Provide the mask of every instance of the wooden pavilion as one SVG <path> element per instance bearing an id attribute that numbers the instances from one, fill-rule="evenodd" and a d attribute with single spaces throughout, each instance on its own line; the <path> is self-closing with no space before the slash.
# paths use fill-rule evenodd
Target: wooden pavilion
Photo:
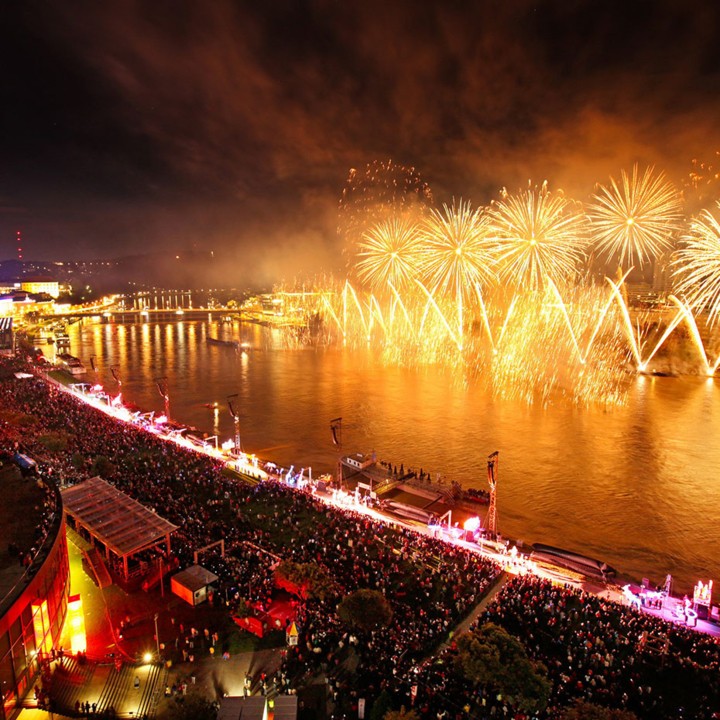
<path id="1" fill-rule="evenodd" d="M 93 544 L 101 543 L 105 551 L 105 559 L 109 562 L 112 554 L 122 561 L 124 579 L 129 577 L 128 559 L 138 553 L 152 549 L 165 550 L 169 558 L 171 550 L 170 537 L 177 527 L 99 477 L 94 477 L 62 490 L 63 507 L 68 520 L 77 532 L 85 531 L 92 539 Z"/>

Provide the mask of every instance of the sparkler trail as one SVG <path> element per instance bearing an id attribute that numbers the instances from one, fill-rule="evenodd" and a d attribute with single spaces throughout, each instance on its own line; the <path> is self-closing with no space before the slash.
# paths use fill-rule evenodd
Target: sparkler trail
<path id="1" fill-rule="evenodd" d="M 439 319 L 440 319 L 447 330 L 447 332 L 457 346 L 459 350 L 462 350 L 462 342 L 461 340 L 452 329 L 450 325 L 431 292 L 418 280 L 417 284 L 426 295 L 429 303 L 435 310 Z"/>

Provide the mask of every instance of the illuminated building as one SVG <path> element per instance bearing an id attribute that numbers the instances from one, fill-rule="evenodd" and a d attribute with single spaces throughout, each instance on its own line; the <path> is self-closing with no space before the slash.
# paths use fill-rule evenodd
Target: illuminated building
<path id="1" fill-rule="evenodd" d="M 0 684 L 3 702 L 0 711 L 0 719 L 13 718 L 19 713 L 23 699 L 33 687 L 41 671 L 41 663 L 60 647 L 60 639 L 68 609 L 69 577 L 69 563 L 62 503 L 59 491 L 54 486 L 50 488 L 55 510 L 43 522 L 46 533 L 44 539 L 37 541 L 34 553 L 26 563 L 4 568 L 0 581 Z M 27 511 L 33 512 L 29 501 Z"/>
<path id="2" fill-rule="evenodd" d="M 45 294 L 49 295 L 55 299 L 59 298 L 59 282 L 49 277 L 43 276 L 36 276 L 28 278 L 24 278 L 21 283 L 22 290 L 32 294 Z"/>

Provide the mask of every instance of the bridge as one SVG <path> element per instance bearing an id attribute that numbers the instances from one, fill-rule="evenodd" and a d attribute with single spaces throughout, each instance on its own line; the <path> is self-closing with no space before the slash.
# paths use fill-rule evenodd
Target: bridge
<path id="1" fill-rule="evenodd" d="M 134 323 L 168 321 L 175 321 L 183 319 L 196 320 L 211 319 L 221 317 L 231 317 L 239 319 L 242 312 L 236 308 L 215 307 L 211 308 L 161 308 L 125 309 L 112 306 L 101 306 L 103 307 L 81 308 L 54 313 L 46 316 L 58 319 L 75 320 L 85 318 L 99 318 L 105 323 Z"/>

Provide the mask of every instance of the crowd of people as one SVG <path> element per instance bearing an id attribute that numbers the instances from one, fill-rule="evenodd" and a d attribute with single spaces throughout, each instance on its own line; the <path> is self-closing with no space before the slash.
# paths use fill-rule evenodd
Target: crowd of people
<path id="1" fill-rule="evenodd" d="M 59 523 L 61 518 L 59 489 L 53 479 L 51 468 L 40 468 L 19 471 L 26 475 L 26 481 L 33 481 L 32 494 L 33 509 L 32 522 L 34 527 L 32 541 L 15 537 L 8 540 L 7 551 L 11 560 L 16 559 L 29 575 L 32 575 L 44 558 L 47 550 L 46 544 L 51 543 L 54 536 L 53 530 Z M 7 426 L 0 426 L 0 444 L 3 449 L 3 462 L 11 461 L 19 444 L 17 437 Z"/>
<path id="2" fill-rule="evenodd" d="M 553 718 L 577 700 L 633 712 L 641 720 L 707 720 L 720 716 L 720 641 L 716 638 L 663 620 L 632 607 L 620 605 L 571 586 L 562 586 L 532 575 L 522 575 L 510 580 L 478 620 L 477 625 L 493 622 L 521 641 L 531 658 L 545 665 L 553 687 L 549 707 L 531 717 Z M 419 706 L 429 708 L 428 718 L 447 706 L 447 697 L 471 699 L 473 706 L 483 708 L 480 717 L 506 717 L 506 698 L 475 688 L 457 672 L 452 671 L 456 649 L 450 648 L 438 661 L 423 667 L 416 678 Z"/>
<path id="3" fill-rule="evenodd" d="M 333 509 L 309 492 L 300 492 L 274 480 L 250 486 L 227 476 L 221 463 L 168 442 L 83 404 L 74 396 L 40 379 L 16 379 L 7 369 L 0 385 L 0 407 L 12 408 L 36 419 L 18 441 L 21 450 L 41 460 L 64 485 L 88 478 L 102 456 L 105 479 L 179 527 L 171 542 L 180 567 L 192 565 L 194 551 L 223 539 L 229 556 L 210 560 L 212 571 L 220 576 L 219 601 L 268 605 L 275 591 L 272 569 L 281 560 L 324 567 L 332 578 L 335 590 L 321 598 L 310 595 L 297 604 L 298 645 L 288 649 L 276 678 L 268 679 L 279 692 L 292 692 L 321 678 L 326 682 L 336 717 L 356 717 L 361 697 L 369 707 L 383 693 L 395 707 L 413 705 L 421 718 L 511 716 L 511 703 L 500 694 L 471 685 L 455 668 L 452 645 L 443 656 L 436 655 L 441 644 L 450 640 L 455 627 L 475 607 L 502 570 L 496 563 L 473 551 L 349 509 Z M 720 695 L 717 641 L 570 588 L 557 587 L 528 575 L 511 580 L 479 621 L 494 622 L 521 639 L 531 657 L 546 663 L 553 686 L 550 705 L 536 716 L 550 719 L 576 698 L 633 710 L 639 718 L 706 718 Z M 394 612 L 388 627 L 362 632 L 344 625 L 336 611 L 339 600 L 361 587 L 382 592 Z M 49 449 L 40 436 L 49 431 L 62 433 L 68 443 L 61 451 Z M 647 639 L 658 635 L 668 640 L 663 653 L 642 649 L 658 646 Z M 3 441 L 13 436 L 7 427 L 0 434 Z"/>

